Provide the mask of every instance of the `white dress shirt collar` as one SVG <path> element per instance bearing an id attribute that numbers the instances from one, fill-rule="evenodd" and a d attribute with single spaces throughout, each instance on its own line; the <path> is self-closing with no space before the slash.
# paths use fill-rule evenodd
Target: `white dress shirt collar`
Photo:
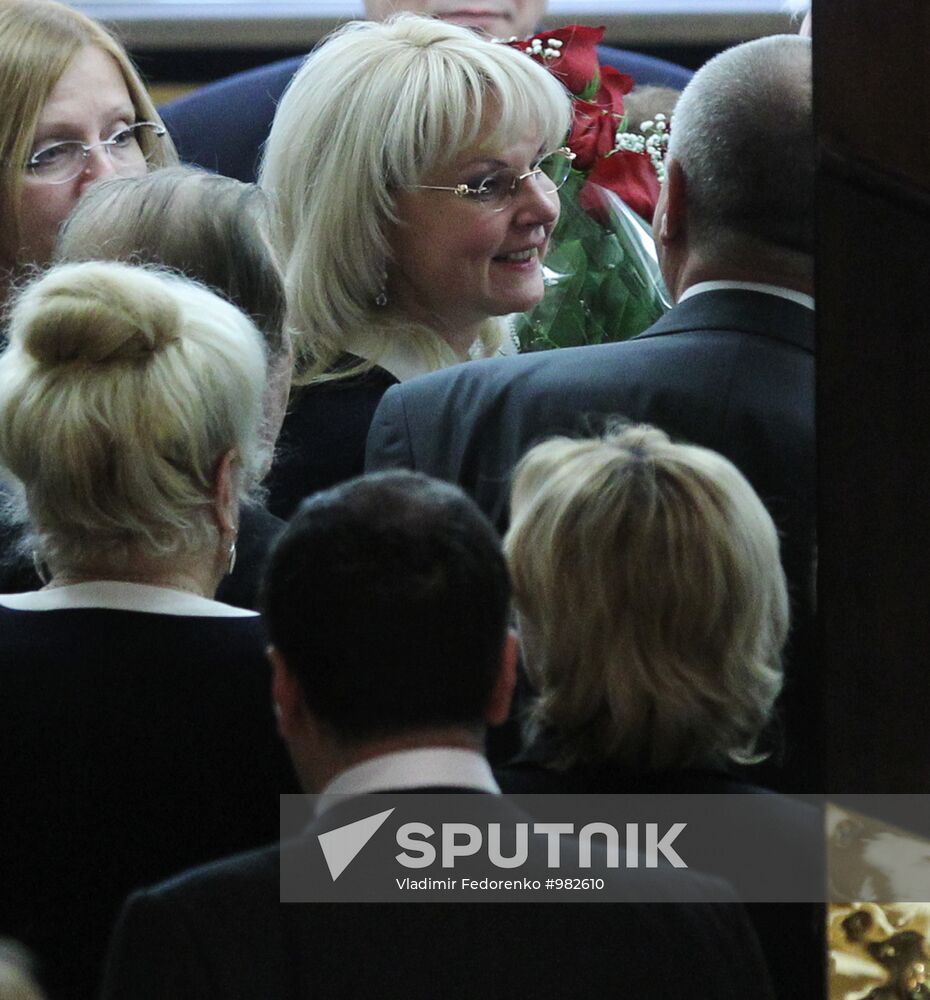
<path id="1" fill-rule="evenodd" d="M 791 289 L 780 286 L 763 283 L 740 281 L 721 280 L 700 282 L 691 286 L 682 293 L 678 300 L 680 302 L 699 294 L 707 292 L 723 290 L 747 290 L 777 296 L 799 304 L 813 311 L 815 307 L 814 296 Z"/>
<path id="2" fill-rule="evenodd" d="M 447 747 L 430 747 L 393 752 L 367 760 L 340 773 L 323 789 L 317 802 L 316 810 L 319 815 L 337 803 L 342 796 L 440 786 L 469 789 L 499 795 L 500 789 L 485 757 L 476 751 Z"/>

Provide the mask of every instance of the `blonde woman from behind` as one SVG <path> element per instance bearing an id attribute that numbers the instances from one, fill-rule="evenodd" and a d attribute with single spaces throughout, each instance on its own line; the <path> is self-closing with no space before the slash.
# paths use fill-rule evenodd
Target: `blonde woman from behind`
<path id="1" fill-rule="evenodd" d="M 758 865 L 778 860 L 797 900 L 814 899 L 822 886 L 820 813 L 812 807 L 758 788 L 738 766 L 764 758 L 763 738 L 783 682 L 781 656 L 788 630 L 788 600 L 775 525 L 758 496 L 734 464 L 710 449 L 673 442 L 659 429 L 640 425 L 593 440 L 552 439 L 531 449 L 517 467 L 512 493 L 512 521 L 505 541 L 527 673 L 535 694 L 527 713 L 527 749 L 521 758 L 498 775 L 506 792 L 713 795 L 743 799 L 725 826 L 733 844 L 758 846 Z M 823 954 L 817 907 L 800 902 L 749 907 L 780 1000 L 822 995 Z M 740 852 L 721 849 L 689 856 L 690 866 L 724 876 L 742 893 L 753 891 L 730 861 Z"/>
<path id="2" fill-rule="evenodd" d="M 49 971 L 49 990 L 64 995 L 91 995 L 112 919 L 122 899 L 136 885 L 277 835 L 277 793 L 294 789 L 289 767 L 278 745 L 268 701 L 261 629 L 257 615 L 217 602 L 211 595 L 234 559 L 238 506 L 256 474 L 264 369 L 263 344 L 252 322 L 217 295 L 177 275 L 115 263 L 61 265 L 22 290 L 12 307 L 8 346 L 0 357 L 0 465 L 30 523 L 36 563 L 48 583 L 39 592 L 0 596 L 0 782 L 19 822 L 0 848 L 2 926 L 25 943 Z"/>

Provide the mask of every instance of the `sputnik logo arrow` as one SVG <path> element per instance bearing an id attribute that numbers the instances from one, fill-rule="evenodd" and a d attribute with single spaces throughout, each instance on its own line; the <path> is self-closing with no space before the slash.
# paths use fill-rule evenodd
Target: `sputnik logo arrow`
<path id="1" fill-rule="evenodd" d="M 317 836 L 334 883 L 387 819 L 396 810 L 392 808 L 319 835 Z"/>

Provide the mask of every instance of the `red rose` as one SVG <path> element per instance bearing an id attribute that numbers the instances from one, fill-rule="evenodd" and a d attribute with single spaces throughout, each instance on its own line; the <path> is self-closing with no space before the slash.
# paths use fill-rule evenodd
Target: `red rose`
<path id="1" fill-rule="evenodd" d="M 573 165 L 576 170 L 587 171 L 594 166 L 596 159 L 605 156 L 614 149 L 617 128 L 623 116 L 623 97 L 632 87 L 633 79 L 608 66 L 601 70 L 601 83 L 595 98 L 590 102 L 577 99 L 573 100 L 573 120 L 567 145 L 577 154 Z"/>
<path id="2" fill-rule="evenodd" d="M 507 43 L 512 47 L 528 53 L 557 77 L 573 95 L 590 96 L 597 90 L 600 70 L 596 48 L 603 37 L 605 29 L 572 25 L 532 36 L 528 39 Z M 534 46 L 536 39 L 540 44 Z M 553 41 L 560 44 L 552 45 Z"/>
<path id="3" fill-rule="evenodd" d="M 591 102 L 576 100 L 573 104 L 573 117 L 571 129 L 567 142 L 569 148 L 577 155 L 572 165 L 575 170 L 587 171 L 593 167 L 598 158 L 603 157 L 614 148 L 616 132 L 620 120 L 610 109 Z"/>
<path id="4" fill-rule="evenodd" d="M 591 184 L 613 190 L 634 211 L 650 224 L 660 192 L 659 182 L 649 156 L 643 153 L 620 150 L 611 155 L 600 158 L 596 162 L 579 194 L 579 205 L 600 222 L 603 211 L 602 204 L 596 190 L 590 190 Z"/>
<path id="5" fill-rule="evenodd" d="M 605 107 L 609 107 L 621 118 L 624 112 L 623 97 L 634 87 L 634 81 L 632 77 L 609 66 L 602 66 L 600 70 L 600 84 L 597 92 L 592 102 Z"/>

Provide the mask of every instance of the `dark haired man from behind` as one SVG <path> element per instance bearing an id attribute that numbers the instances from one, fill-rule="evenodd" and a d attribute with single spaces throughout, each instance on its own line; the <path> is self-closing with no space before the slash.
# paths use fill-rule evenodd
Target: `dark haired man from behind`
<path id="1" fill-rule="evenodd" d="M 349 797 L 377 791 L 464 791 L 494 796 L 500 792 L 481 750 L 485 728 L 506 718 L 513 682 L 517 649 L 507 626 L 510 585 L 497 534 L 475 505 L 458 488 L 407 472 L 391 472 L 348 481 L 303 503 L 271 555 L 264 595 L 278 724 L 306 790 L 323 793 L 317 817 L 300 838 L 187 873 L 130 898 L 114 935 L 102 997 L 106 1000 L 305 1000 L 309 997 L 497 998 L 629 995 L 644 1000 L 690 995 L 697 980 L 700 996 L 729 1000 L 771 996 L 755 942 L 739 907 L 663 904 L 280 904 L 278 867 L 334 823 L 328 818 L 362 801 Z"/>

